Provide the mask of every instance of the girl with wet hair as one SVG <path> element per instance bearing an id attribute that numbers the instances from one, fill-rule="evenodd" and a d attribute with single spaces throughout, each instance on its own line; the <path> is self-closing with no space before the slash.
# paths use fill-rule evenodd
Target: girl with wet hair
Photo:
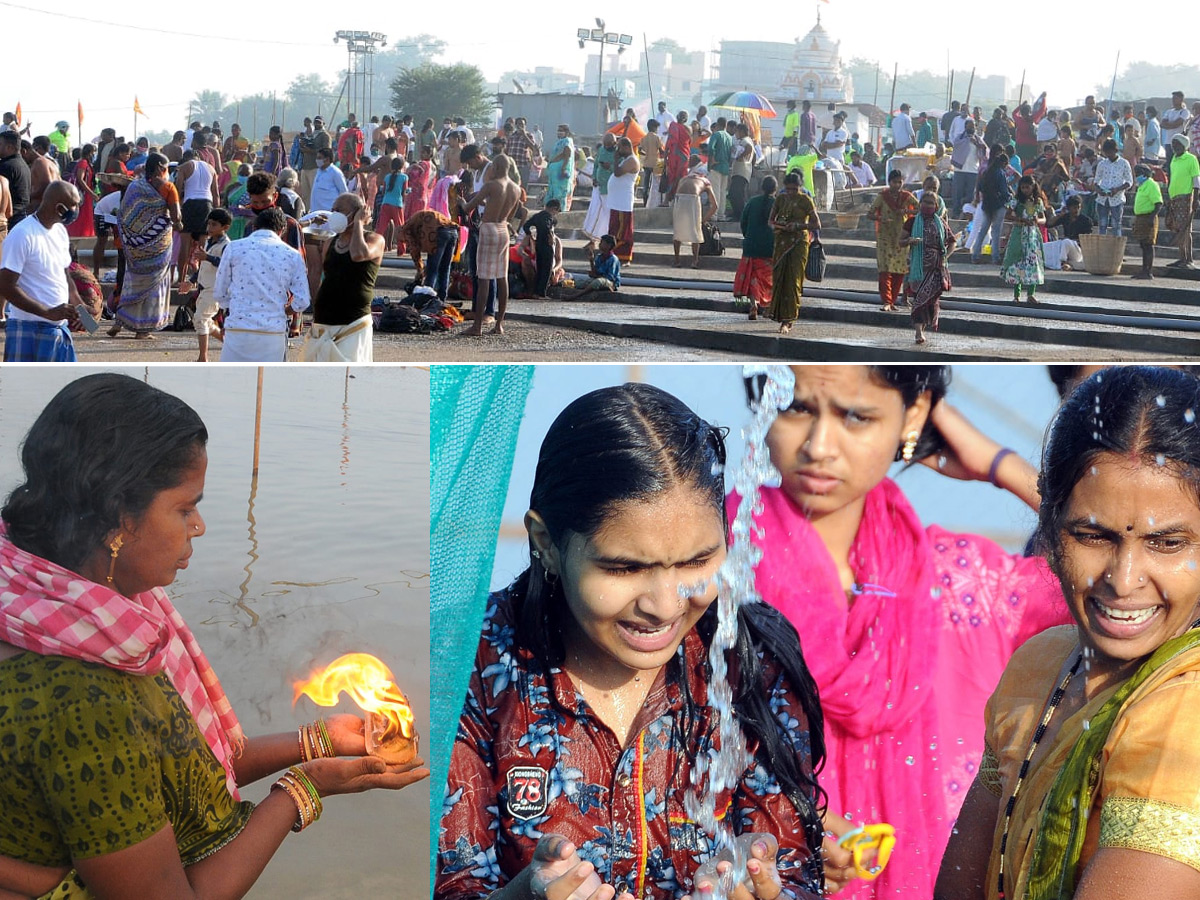
<path id="1" fill-rule="evenodd" d="M 1200 712 L 1200 460 L 1200 380 L 1169 368 L 1113 367 L 1094 374 L 1075 389 L 1057 414 L 1043 453 L 1038 537 L 1070 607 L 1073 624 L 1041 633 L 1015 653 L 987 707 L 985 757 L 962 811 L 936 887 L 939 900 L 1072 898 L 1090 900 L 1127 895 L 1129 884 L 1151 884 L 1156 897 L 1182 898 L 1200 896 L 1200 865 L 1194 839 L 1200 828 Z"/>
<path id="2" fill-rule="evenodd" d="M 781 486 L 763 489 L 756 540 L 764 554 L 755 571 L 759 594 L 795 624 L 805 658 L 818 685 L 825 721 L 827 758 L 820 782 L 828 797 L 824 859 L 827 884 L 845 896 L 859 898 L 929 897 L 952 823 L 982 758 L 982 709 L 1008 658 L 1028 637 L 1068 618 L 1060 593 L 1043 560 L 1011 555 L 986 538 L 924 525 L 897 484 L 887 477 L 892 463 L 921 464 L 953 479 L 987 481 L 1037 507 L 1036 473 L 1029 463 L 981 433 L 944 400 L 951 374 L 946 366 L 794 366 L 794 398 L 766 435 L 772 462 L 782 472 Z M 879 874 L 871 870 L 885 861 L 867 852 L 856 862 L 841 840 L 860 826 L 882 823 L 895 828 L 896 853 Z M 760 385 L 747 384 L 752 403 L 759 403 Z"/>
<path id="3" fill-rule="evenodd" d="M 717 626 L 713 577 L 725 557 L 724 481 L 724 434 L 660 388 L 633 384 L 594 391 L 571 403 L 556 419 L 543 441 L 526 519 L 530 551 L 529 569 L 491 599 L 450 765 L 434 895 L 442 900 L 473 898 L 677 898 L 695 889 L 694 874 L 714 851 L 712 838 L 694 822 L 685 803 L 696 766 L 712 759 L 721 743 L 709 697 L 707 650 Z M 754 759 L 733 790 L 716 797 L 716 809 L 735 834 L 759 833 L 747 865 L 752 887 L 738 897 L 819 897 L 822 794 L 815 780 L 824 756 L 822 713 L 793 628 L 772 608 L 757 603 L 738 610 L 736 645 L 730 657 L 734 709 Z"/>

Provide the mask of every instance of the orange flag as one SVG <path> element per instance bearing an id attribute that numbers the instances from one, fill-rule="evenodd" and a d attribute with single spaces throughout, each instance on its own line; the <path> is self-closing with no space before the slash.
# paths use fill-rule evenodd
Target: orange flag
<path id="1" fill-rule="evenodd" d="M 146 115 L 140 106 L 137 96 L 135 94 L 135 98 L 133 107 L 133 111 L 138 115 L 146 116 Z"/>
<path id="2" fill-rule="evenodd" d="M 18 101 L 14 112 L 16 124 L 19 126 L 22 124 L 22 110 L 20 102 Z"/>
<path id="3" fill-rule="evenodd" d="M 81 101 L 77 101 L 77 114 L 80 125 L 84 119 L 84 115 L 81 103 Z"/>

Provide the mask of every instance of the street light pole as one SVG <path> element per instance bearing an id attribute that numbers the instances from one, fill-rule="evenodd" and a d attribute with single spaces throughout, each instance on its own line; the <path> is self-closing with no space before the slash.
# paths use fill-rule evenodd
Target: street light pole
<path id="1" fill-rule="evenodd" d="M 623 53 L 626 47 L 632 44 L 633 39 L 632 35 L 605 32 L 605 20 L 595 18 L 597 28 L 578 28 L 576 36 L 581 50 L 585 48 L 588 42 L 595 42 L 600 44 L 598 60 L 597 89 L 597 114 L 599 126 L 599 133 L 604 133 L 606 122 L 606 117 L 604 112 L 605 102 L 603 91 L 603 71 L 605 44 L 612 44 L 617 46 L 618 54 Z"/>
<path id="2" fill-rule="evenodd" d="M 602 134 L 605 131 L 606 119 L 604 115 L 604 108 L 602 92 L 603 74 L 603 68 L 605 44 L 601 40 L 599 55 L 597 96 L 598 133 Z M 603 29 L 603 23 L 599 26 Z"/>

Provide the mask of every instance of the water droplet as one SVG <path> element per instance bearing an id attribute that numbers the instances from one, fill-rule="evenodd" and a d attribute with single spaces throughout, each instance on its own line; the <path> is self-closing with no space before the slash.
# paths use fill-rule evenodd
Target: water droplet
<path id="1" fill-rule="evenodd" d="M 964 739 L 961 737 L 959 737 L 956 742 L 959 746 L 960 745 L 964 744 Z"/>
<path id="2" fill-rule="evenodd" d="M 1148 517 L 1148 524 L 1151 528 L 1155 525 L 1155 521 L 1154 517 L 1150 516 L 1152 517 Z"/>
<path id="3" fill-rule="evenodd" d="M 1159 453 L 1160 454 L 1156 454 L 1155 460 L 1157 465 L 1161 466 L 1165 465 L 1165 458 L 1163 454 Z"/>
<path id="4" fill-rule="evenodd" d="M 1090 469 L 1090 473 L 1093 477 L 1094 476 L 1098 475 L 1098 471 L 1096 467 L 1092 466 Z"/>
<path id="5" fill-rule="evenodd" d="M 1090 730 L 1090 719 L 1084 719 L 1082 725 L 1083 729 L 1086 731 Z"/>
<path id="6" fill-rule="evenodd" d="M 943 455 L 939 455 L 937 460 L 937 464 L 939 469 L 944 469 L 947 464 L 947 458 Z"/>
<path id="7" fill-rule="evenodd" d="M 1160 394 L 1161 395 L 1156 396 L 1155 401 L 1159 408 L 1165 407 L 1166 403 L 1166 400 L 1164 396 Z"/>
<path id="8" fill-rule="evenodd" d="M 914 765 L 915 761 L 914 756 L 908 756 L 905 760 L 905 764 L 910 766 Z"/>
<path id="9" fill-rule="evenodd" d="M 1093 514 L 1088 517 L 1089 524 L 1093 525 L 1093 526 L 1097 524 L 1096 516 Z"/>
<path id="10" fill-rule="evenodd" d="M 1189 408 L 1190 409 L 1185 410 L 1183 418 L 1186 423 L 1191 424 L 1195 422 L 1196 417 L 1195 413 L 1193 409 Z"/>
<path id="11" fill-rule="evenodd" d="M 931 590 L 931 597 L 934 599 L 939 599 L 942 594 L 942 588 L 935 586 Z"/>
<path id="12" fill-rule="evenodd" d="M 1090 590 L 1094 585 L 1094 579 L 1089 576 L 1086 581 L 1087 586 Z"/>
<path id="13" fill-rule="evenodd" d="M 937 749 L 937 745 L 936 743 L 932 743 L 928 746 L 930 750 L 935 750 Z"/>

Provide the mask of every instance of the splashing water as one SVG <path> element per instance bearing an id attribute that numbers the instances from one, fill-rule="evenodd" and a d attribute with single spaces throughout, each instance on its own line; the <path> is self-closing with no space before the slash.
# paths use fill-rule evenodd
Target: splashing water
<path id="1" fill-rule="evenodd" d="M 1194 424 L 1196 417 L 1196 415 L 1193 409 L 1188 408 L 1184 413 L 1183 417 L 1185 422 L 1189 424 Z"/>
<path id="2" fill-rule="evenodd" d="M 721 793 L 734 789 L 753 758 L 735 714 L 726 656 L 736 643 L 738 609 L 745 603 L 762 602 L 755 585 L 755 568 L 763 553 L 750 539 L 757 530 L 752 515 L 761 508 L 760 489 L 765 486 L 774 487 L 781 483 L 781 475 L 771 462 L 765 438 L 780 409 L 791 405 L 794 395 L 794 374 L 784 365 L 745 365 L 742 372 L 746 378 L 765 377 L 762 394 L 754 408 L 752 422 L 745 431 L 745 453 L 732 485 L 741 499 L 731 525 L 731 539 L 726 559 L 715 576 L 718 599 L 718 624 L 707 655 L 712 674 L 707 699 L 716 715 L 720 746 L 697 758 L 690 776 L 692 790 L 685 795 L 685 807 L 689 817 L 713 839 L 716 852 L 725 851 L 732 856 L 733 868 L 728 879 L 721 879 L 713 893 L 714 900 L 725 900 L 728 890 L 746 877 L 748 843 L 734 840 L 729 825 L 717 817 L 716 800 Z"/>

